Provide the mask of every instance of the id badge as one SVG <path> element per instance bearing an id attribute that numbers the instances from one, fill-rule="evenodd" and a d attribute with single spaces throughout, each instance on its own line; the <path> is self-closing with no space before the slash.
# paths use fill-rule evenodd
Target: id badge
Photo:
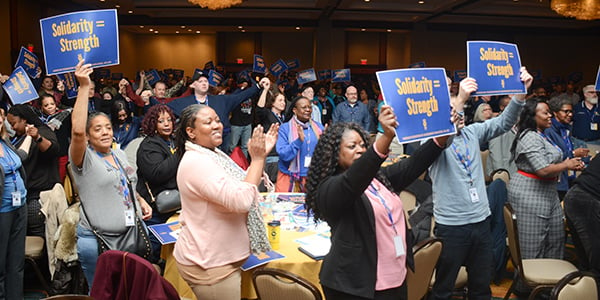
<path id="1" fill-rule="evenodd" d="M 472 202 L 475 203 L 479 202 L 479 197 L 476 188 L 470 188 L 469 191 L 470 197 Z"/>
<path id="2" fill-rule="evenodd" d="M 17 207 L 22 205 L 21 199 L 21 195 L 20 191 L 14 191 L 11 193 L 12 199 L 12 206 Z"/>
<path id="3" fill-rule="evenodd" d="M 598 123 L 590 123 L 590 127 L 592 131 L 597 131 L 598 129 Z"/>
<path id="4" fill-rule="evenodd" d="M 406 253 L 403 240 L 401 236 L 394 236 L 394 243 L 396 255 L 396 257 L 399 257 L 406 254 Z"/>
<path id="5" fill-rule="evenodd" d="M 129 227 L 130 226 L 134 226 L 135 224 L 135 214 L 133 210 L 129 209 L 130 210 L 125 210 L 125 225 Z"/>
<path id="6" fill-rule="evenodd" d="M 327 109 L 325 108 L 322 109 L 322 114 L 325 115 L 327 115 Z"/>
<path id="7" fill-rule="evenodd" d="M 311 156 L 306 156 L 304 160 L 304 166 L 305 168 L 309 168 L 310 166 L 311 160 Z"/>

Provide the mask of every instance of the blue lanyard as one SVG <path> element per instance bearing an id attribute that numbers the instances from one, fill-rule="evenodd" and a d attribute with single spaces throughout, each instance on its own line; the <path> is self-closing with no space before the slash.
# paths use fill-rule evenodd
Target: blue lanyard
<path id="1" fill-rule="evenodd" d="M 597 112 L 597 105 L 595 104 L 592 110 L 588 110 L 584 102 L 586 101 L 581 101 L 582 105 L 582 106 L 584 109 L 584 110 L 588 116 L 589 118 L 590 116 L 590 122 L 593 123 L 594 123 L 594 119 Z"/>
<path id="2" fill-rule="evenodd" d="M 125 176 L 125 170 L 122 169 L 121 166 L 111 149 L 111 154 L 110 154 L 113 158 L 118 167 L 116 168 L 108 162 L 100 152 L 96 151 L 95 151 L 97 155 L 101 158 L 110 169 L 117 169 L 119 172 L 121 187 L 122 185 L 123 191 L 124 200 L 123 202 L 127 209 L 131 209 L 132 203 L 127 179 Z"/>
<path id="3" fill-rule="evenodd" d="M 465 150 L 466 150 L 465 156 L 462 155 L 458 150 L 458 149 L 454 143 L 451 144 L 452 147 L 458 159 L 461 163 L 467 174 L 469 178 L 471 186 L 473 186 L 473 181 L 474 183 L 472 172 L 470 168 L 472 161 L 470 156 L 469 149 L 467 143 L 466 136 L 462 135 L 465 146 Z"/>
<path id="4" fill-rule="evenodd" d="M 283 122 L 283 118 L 278 114 L 272 111 L 271 112 L 276 118 L 279 124 L 282 124 Z"/>
<path id="5" fill-rule="evenodd" d="M 542 132 L 539 132 L 538 130 L 538 132 L 544 139 L 558 150 L 562 157 L 563 150 L 562 152 L 562 149 L 551 140 Z"/>
<path id="6" fill-rule="evenodd" d="M 569 132 L 568 130 L 563 128 L 564 129 L 561 129 L 560 128 L 562 137 L 567 149 L 567 153 L 572 153 L 573 149 L 573 145 L 571 140 L 569 137 Z"/>
<path id="7" fill-rule="evenodd" d="M 11 144 L 16 147 L 19 144 L 24 140 L 27 135 L 25 134 L 21 136 L 16 136 L 11 139 Z"/>
<path id="8" fill-rule="evenodd" d="M 368 187 L 368 191 L 373 195 L 378 198 L 384 207 L 387 213 L 389 221 L 391 222 L 391 225 L 394 231 L 395 235 L 398 235 L 397 229 L 396 229 L 392 214 L 390 207 L 388 207 L 386 202 L 384 198 L 380 195 L 377 189 L 373 184 L 372 181 Z"/>

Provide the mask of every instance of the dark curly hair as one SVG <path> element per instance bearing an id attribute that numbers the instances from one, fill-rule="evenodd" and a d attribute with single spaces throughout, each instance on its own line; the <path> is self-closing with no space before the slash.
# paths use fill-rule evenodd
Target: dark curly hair
<path id="1" fill-rule="evenodd" d="M 511 156 L 513 160 L 515 156 L 516 145 L 519 143 L 518 142 L 527 132 L 532 131 L 537 131 L 537 124 L 535 119 L 537 106 L 540 103 L 548 103 L 542 98 L 534 97 L 527 100 L 526 101 L 523 109 L 520 115 L 519 120 L 516 126 L 517 128 L 517 132 L 514 140 L 511 146 Z"/>
<path id="2" fill-rule="evenodd" d="M 341 140 L 344 133 L 349 130 L 355 130 L 360 136 L 367 145 L 369 140 L 369 135 L 358 123 L 335 123 L 323 132 L 319 139 L 312 156 L 311 164 L 308 171 L 306 183 L 306 194 L 305 207 L 309 213 L 313 211 L 315 221 L 323 219 L 316 202 L 316 193 L 320 183 L 324 182 L 328 178 L 344 171 L 339 168 L 339 155 L 341 144 Z M 388 179 L 379 171 L 375 177 L 391 191 L 394 191 Z M 380 166 L 373 166 L 378 168 Z"/>
<path id="3" fill-rule="evenodd" d="M 160 114 L 164 112 L 168 114 L 174 125 L 176 119 L 172 110 L 167 106 L 163 104 L 157 104 L 148 109 L 141 124 L 142 131 L 148 136 L 153 136 L 156 134 L 158 119 Z"/>
<path id="4" fill-rule="evenodd" d="M 38 114 L 34 107 L 27 104 L 18 104 L 13 106 L 9 109 L 7 113 L 20 118 L 25 119 L 27 123 L 39 128 L 39 127 L 44 126 L 43 122 L 39 118 Z"/>

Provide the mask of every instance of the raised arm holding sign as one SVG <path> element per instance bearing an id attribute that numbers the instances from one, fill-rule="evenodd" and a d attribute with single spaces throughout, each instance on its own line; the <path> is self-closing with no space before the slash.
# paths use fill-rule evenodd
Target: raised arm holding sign
<path id="1" fill-rule="evenodd" d="M 596 91 L 600 91 L 600 65 L 599 67 L 596 78 L 595 85 L 595 89 Z"/>
<path id="2" fill-rule="evenodd" d="M 396 115 L 404 126 L 400 126 L 395 130 L 400 143 L 407 143 L 455 133 L 456 129 L 450 121 L 451 116 L 450 97 L 447 85 L 445 70 L 441 68 L 427 68 L 423 69 L 404 69 L 376 72 L 385 103 L 393 108 Z"/>
<path id="3" fill-rule="evenodd" d="M 508 43 L 488 41 L 467 41 L 467 76 L 477 80 L 479 88 L 473 95 L 494 95 L 517 94 L 526 94 L 527 92 L 523 83 L 519 77 L 519 72 L 521 64 L 517 45 Z"/>

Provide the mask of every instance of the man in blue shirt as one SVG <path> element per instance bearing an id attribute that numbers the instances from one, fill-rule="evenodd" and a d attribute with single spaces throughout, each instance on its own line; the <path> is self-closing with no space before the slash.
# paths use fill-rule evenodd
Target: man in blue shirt
<path id="1" fill-rule="evenodd" d="M 356 87 L 351 85 L 347 87 L 345 95 L 346 100 L 335 107 L 332 118 L 334 124 L 340 122 L 354 122 L 359 124 L 364 130 L 368 132 L 369 128 L 369 114 L 367 106 L 358 100 L 358 93 Z"/>
<path id="2" fill-rule="evenodd" d="M 461 266 L 465 264 L 468 274 L 468 299 L 491 299 L 490 284 L 493 272 L 493 257 L 490 218 L 491 213 L 487 197 L 480 151 L 480 145 L 486 143 L 491 139 L 508 131 L 516 123 L 525 101 L 525 94 L 514 95 L 507 108 L 499 117 L 464 127 L 437 159 L 430 167 L 430 175 L 432 179 L 435 225 L 435 235 L 442 240 L 442 251 L 437 264 L 436 279 L 430 299 L 450 299 L 456 278 Z M 467 78 L 461 82 L 458 98 L 453 105 L 455 110 L 460 114 L 471 93 L 477 90 L 475 79 Z M 523 66 L 520 71 L 520 78 L 528 89 L 533 79 Z"/>
<path id="3" fill-rule="evenodd" d="M 584 142 L 594 144 L 600 144 L 600 132 L 599 128 L 600 122 L 600 113 L 598 110 L 598 97 L 594 85 L 588 85 L 583 88 L 584 97 L 584 101 L 573 105 L 574 110 L 573 115 L 573 129 L 572 136 L 580 143 Z"/>

